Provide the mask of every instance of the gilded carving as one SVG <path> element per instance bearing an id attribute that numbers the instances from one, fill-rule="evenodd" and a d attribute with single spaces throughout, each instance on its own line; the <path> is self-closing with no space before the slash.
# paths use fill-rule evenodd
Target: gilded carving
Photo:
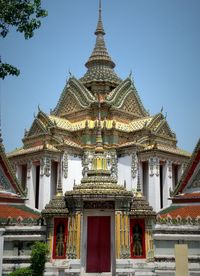
<path id="1" fill-rule="evenodd" d="M 141 112 L 140 107 L 133 93 L 130 93 L 126 98 L 124 101 L 122 108 L 122 110 L 127 111 L 125 112 L 133 113 L 139 115 L 141 115 Z"/>
<path id="2" fill-rule="evenodd" d="M 132 155 L 131 171 L 132 178 L 134 179 L 137 175 L 138 161 L 137 155 L 135 151 Z"/>
<path id="3" fill-rule="evenodd" d="M 90 162 L 89 157 L 89 152 L 85 152 L 83 156 L 82 163 L 83 168 L 82 173 L 83 177 L 87 177 L 87 174 L 89 170 L 89 166 Z"/>
<path id="4" fill-rule="evenodd" d="M 156 157 L 151 157 L 149 160 L 149 172 L 150 176 L 155 176 L 153 175 L 159 176 L 159 159 Z"/>
<path id="5" fill-rule="evenodd" d="M 30 159 L 27 163 L 27 178 L 30 178 L 31 177 L 31 173 L 32 163 Z"/>
<path id="6" fill-rule="evenodd" d="M 115 205 L 113 201 L 85 201 L 83 207 L 84 205 L 84 209 L 114 209 L 115 207 Z"/>
<path id="7" fill-rule="evenodd" d="M 194 179 L 193 179 L 191 183 L 188 187 L 189 188 L 200 188 L 200 169 L 197 174 Z"/>
<path id="8" fill-rule="evenodd" d="M 45 162 L 45 158 L 41 158 L 40 163 L 40 175 L 43 176 L 44 174 Z"/>
<path id="9" fill-rule="evenodd" d="M 111 176 L 116 179 L 117 179 L 118 175 L 117 159 L 117 156 L 115 152 L 111 152 L 111 158 L 110 162 L 111 168 Z"/>
<path id="10" fill-rule="evenodd" d="M 63 155 L 63 174 L 64 178 L 67 178 L 68 176 L 68 155 L 66 151 L 65 151 Z"/>
<path id="11" fill-rule="evenodd" d="M 51 161 L 50 157 L 46 157 L 45 159 L 44 172 L 45 176 L 49 177 L 51 172 Z"/>

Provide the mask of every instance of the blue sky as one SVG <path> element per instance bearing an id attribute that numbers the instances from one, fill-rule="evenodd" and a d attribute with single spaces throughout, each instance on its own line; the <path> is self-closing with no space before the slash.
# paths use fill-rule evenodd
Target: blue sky
<path id="1" fill-rule="evenodd" d="M 177 134 L 178 146 L 188 151 L 192 151 L 199 137 L 200 103 L 200 0 L 102 0 L 104 29 L 106 33 L 105 40 L 110 55 L 116 64 L 115 70 L 121 78 L 126 78 L 132 69 L 135 86 L 146 109 L 152 114 L 158 113 L 163 105 L 163 113 L 167 113 L 167 120 L 172 130 Z M 30 128 L 39 105 L 42 110 L 47 113 L 55 107 L 69 74 L 69 70 L 75 77 L 80 78 L 85 73 L 86 69 L 84 65 L 92 51 L 95 41 L 94 31 L 96 27 L 98 12 L 98 0 L 42 0 L 42 6 L 48 10 L 48 17 L 43 19 L 41 28 L 36 31 L 34 37 L 29 40 L 25 40 L 22 35 L 11 29 L 6 39 L 1 39 L 1 50 L 2 60 L 12 64 L 20 68 L 21 72 L 20 77 L 9 77 L 1 82 L 1 103 L 2 131 L 5 147 L 8 152 L 22 145 L 21 139 L 23 138 L 25 128 Z"/>

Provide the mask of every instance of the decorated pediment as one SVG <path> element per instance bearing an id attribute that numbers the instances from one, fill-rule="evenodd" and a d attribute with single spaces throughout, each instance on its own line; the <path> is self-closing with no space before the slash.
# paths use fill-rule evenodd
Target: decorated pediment
<path id="1" fill-rule="evenodd" d="M 188 186 L 186 186 L 188 192 L 189 189 L 196 189 L 194 190 L 198 189 L 200 192 L 200 168 L 198 168 L 197 174 L 194 176 L 188 184 Z"/>
<path id="2" fill-rule="evenodd" d="M 0 143 L 0 192 L 2 193 L 6 193 L 19 194 L 22 196 L 24 196 L 24 192 L 16 177 L 12 167 L 5 153 L 4 147 L 1 141 Z"/>
<path id="3" fill-rule="evenodd" d="M 47 126 L 46 126 L 37 118 L 36 118 L 33 123 L 29 131 L 27 136 L 30 137 L 28 136 L 38 135 L 42 134 L 47 133 Z"/>
<path id="4" fill-rule="evenodd" d="M 134 93 L 130 92 L 124 100 L 120 109 L 121 110 L 123 110 L 127 112 L 138 116 L 139 117 L 144 115 L 142 114 L 140 106 L 139 106 L 135 96 Z"/>
<path id="5" fill-rule="evenodd" d="M 175 135 L 171 130 L 166 120 L 164 120 L 166 119 L 162 120 L 155 131 L 157 134 L 168 137 L 175 138 Z"/>
<path id="6" fill-rule="evenodd" d="M 154 132 L 156 132 L 158 128 L 162 122 L 164 118 L 162 114 L 163 113 L 158 113 L 160 114 L 155 115 L 151 122 L 149 123 L 148 128 L 152 130 Z"/>
<path id="7" fill-rule="evenodd" d="M 80 105 L 77 99 L 71 91 L 70 92 L 69 90 L 64 99 L 60 105 L 59 110 L 59 114 L 58 112 L 57 116 L 61 116 L 61 117 L 67 114 L 69 114 L 83 110 L 84 108 L 80 106 Z"/>
<path id="8" fill-rule="evenodd" d="M 171 130 L 167 122 L 165 117 L 164 117 L 162 113 L 158 113 L 160 114 L 155 115 L 152 121 L 148 124 L 148 128 L 152 130 L 151 131 L 159 135 L 165 136 L 166 137 L 175 138 L 175 135 Z"/>
<path id="9" fill-rule="evenodd" d="M 95 98 L 87 88 L 79 81 L 73 77 L 74 78 L 70 78 L 63 91 L 56 107 L 54 111 L 53 110 L 53 115 L 59 116 L 63 116 L 66 114 L 68 114 L 82 110 L 83 110 L 91 105 L 90 104 L 96 101 Z"/>
<path id="10" fill-rule="evenodd" d="M 0 164 L 0 191 L 4 191 L 8 192 L 15 193 L 15 191 L 12 185 L 11 184 L 11 183 L 4 171 L 2 166 Z"/>
<path id="11" fill-rule="evenodd" d="M 179 184 L 176 187 L 173 194 L 174 196 L 187 191 L 187 193 L 191 191 L 189 190 L 194 190 L 200 192 L 200 138 L 192 154 L 190 161 L 187 166 L 182 176 L 181 177 Z"/>
<path id="12" fill-rule="evenodd" d="M 128 78 L 122 82 L 107 96 L 106 101 L 106 102 L 110 104 L 114 107 L 137 116 L 140 117 L 147 116 L 147 113 L 143 106 L 138 94 L 130 78 Z"/>

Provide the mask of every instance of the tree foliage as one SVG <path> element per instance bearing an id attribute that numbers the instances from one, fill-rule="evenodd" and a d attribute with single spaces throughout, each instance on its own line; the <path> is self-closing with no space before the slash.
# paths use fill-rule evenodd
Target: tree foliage
<path id="1" fill-rule="evenodd" d="M 40 27 L 41 23 L 40 19 L 47 16 L 47 11 L 41 8 L 41 0 L 0 0 L 0 37 L 5 38 L 9 32 L 9 27 L 14 27 L 16 30 L 24 35 L 25 39 L 29 39 L 34 35 L 34 31 Z M 2 63 L 0 59 L 0 78 L 4 79 L 8 75 L 19 75 L 20 71 L 15 67 L 6 63 Z"/>
<path id="2" fill-rule="evenodd" d="M 31 276 L 32 274 L 32 270 L 28 267 L 24 268 L 21 268 L 17 269 L 8 275 L 11 276 Z"/>
<path id="3" fill-rule="evenodd" d="M 31 265 L 30 267 L 32 271 L 32 275 L 35 276 L 42 276 L 45 268 L 45 264 L 47 260 L 48 248 L 47 244 L 41 242 L 37 242 L 32 246 L 31 259 Z"/>

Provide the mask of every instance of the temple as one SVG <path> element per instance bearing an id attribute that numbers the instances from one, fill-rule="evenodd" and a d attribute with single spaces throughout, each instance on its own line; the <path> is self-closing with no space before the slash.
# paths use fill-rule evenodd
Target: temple
<path id="1" fill-rule="evenodd" d="M 183 201 L 187 199 L 191 200 L 192 196 L 179 196 L 179 192 L 183 192 L 186 184 L 177 184 L 183 182 L 184 172 L 190 160 L 190 154 L 178 147 L 175 133 L 171 130 L 166 118 L 161 111 L 153 115 L 149 114 L 143 105 L 130 74 L 124 81 L 114 72 L 115 64 L 109 54 L 104 40 L 105 32 L 103 27 L 101 1 L 99 1 L 99 12 L 97 26 L 95 32 L 96 40 L 94 48 L 85 65 L 87 69 L 85 75 L 79 79 L 70 75 L 54 109 L 48 114 L 39 109 L 29 130 L 25 131 L 22 147 L 8 154 L 9 160 L 20 184 L 23 199 L 28 207 L 38 209 L 45 224 L 46 236 L 43 240 L 48 242 L 50 250 L 49 260 L 46 266 L 46 275 L 67 275 L 71 276 L 86 275 L 139 275 L 174 275 L 174 264 L 175 258 L 172 252 L 175 242 L 170 243 L 170 254 L 164 254 L 169 247 L 165 233 L 165 224 L 174 219 L 170 212 L 179 209 L 174 202 Z M 193 273 L 198 270 L 198 250 L 190 249 L 193 255 L 192 262 L 196 264 L 191 267 Z M 167 226 L 169 233 L 175 228 Z M 166 259 L 169 263 L 169 268 L 165 266 Z M 171 206 L 170 197 L 174 198 Z M 155 217 L 158 212 L 157 222 Z M 179 227 L 175 233 L 179 233 Z"/>

